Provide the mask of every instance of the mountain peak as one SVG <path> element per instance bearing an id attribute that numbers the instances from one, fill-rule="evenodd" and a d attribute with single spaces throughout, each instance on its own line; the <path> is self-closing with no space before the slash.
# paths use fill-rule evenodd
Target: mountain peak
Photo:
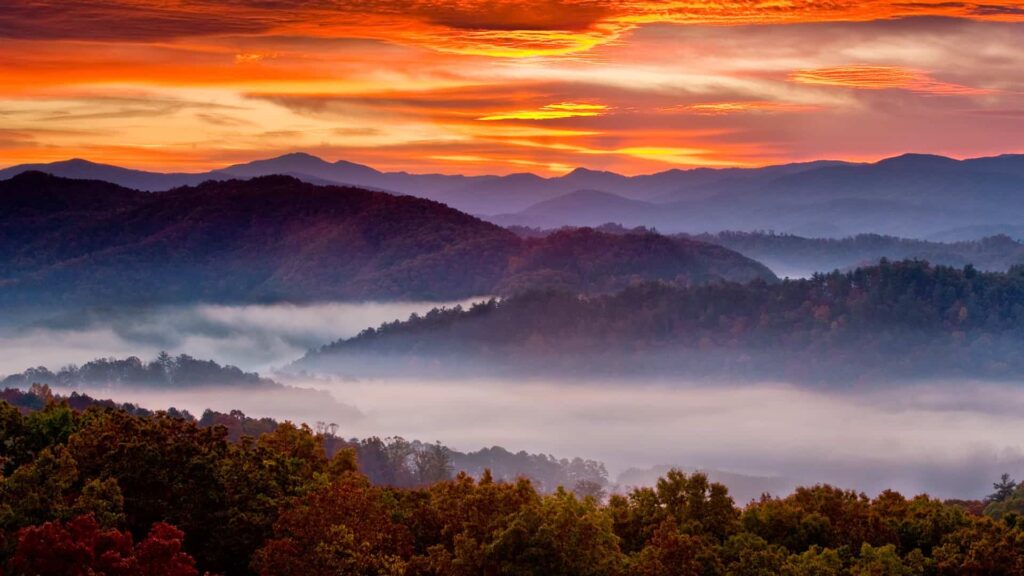
<path id="1" fill-rule="evenodd" d="M 876 165 L 883 166 L 927 166 L 931 165 L 938 166 L 945 166 L 957 164 L 960 161 L 944 156 L 931 154 L 909 153 L 884 159 L 876 163 Z"/>
<path id="2" fill-rule="evenodd" d="M 311 154 L 304 152 L 292 152 L 270 159 L 270 161 L 278 160 L 282 161 L 297 162 L 321 164 L 329 164 L 324 160 Z"/>
<path id="3" fill-rule="evenodd" d="M 609 171 L 588 169 L 584 167 L 578 167 L 561 177 L 563 178 L 569 178 L 589 176 L 597 176 L 601 175 L 620 176 L 617 174 Z"/>
<path id="4" fill-rule="evenodd" d="M 67 166 L 79 166 L 86 167 L 99 166 L 103 165 L 86 159 L 76 157 L 63 161 L 53 163 L 55 164 Z"/>

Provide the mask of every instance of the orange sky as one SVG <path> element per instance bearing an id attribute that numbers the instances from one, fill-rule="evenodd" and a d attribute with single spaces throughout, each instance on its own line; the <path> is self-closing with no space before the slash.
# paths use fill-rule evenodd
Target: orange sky
<path id="1" fill-rule="evenodd" d="M 584 166 L 634 174 L 676 167 L 756 165 L 817 158 L 868 160 L 909 151 L 973 156 L 1024 150 L 1024 3 L 737 0 L 710 2 L 614 0 L 309 0 L 15 0 L 0 11 L 0 165 L 81 157 L 138 168 L 192 171 L 294 151 L 365 163 L 382 169 L 474 173 L 534 172 L 549 175 Z"/>

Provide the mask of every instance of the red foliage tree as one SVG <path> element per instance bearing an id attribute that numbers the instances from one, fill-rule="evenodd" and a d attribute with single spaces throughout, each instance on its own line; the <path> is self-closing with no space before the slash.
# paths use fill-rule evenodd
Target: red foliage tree
<path id="1" fill-rule="evenodd" d="M 113 529 L 102 530 L 92 516 L 80 516 L 65 523 L 51 522 L 24 528 L 19 531 L 16 549 L 10 565 L 12 573 L 39 576 L 197 576 L 194 559 L 182 551 L 183 532 L 166 523 L 155 523 L 147 536 L 141 543 L 133 544 L 132 534 Z"/>

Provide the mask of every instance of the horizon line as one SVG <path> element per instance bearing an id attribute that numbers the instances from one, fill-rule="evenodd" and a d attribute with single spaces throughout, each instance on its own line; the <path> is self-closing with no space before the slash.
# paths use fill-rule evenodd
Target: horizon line
<path id="1" fill-rule="evenodd" d="M 491 173 L 469 174 L 458 172 L 413 172 L 406 170 L 383 171 L 369 164 L 365 164 L 341 158 L 333 161 L 301 149 L 272 156 L 256 158 L 205 170 L 193 171 L 162 170 L 133 167 L 128 165 L 99 162 L 86 158 L 75 156 L 61 160 L 32 162 L 23 162 L 0 167 L 0 172 L 24 166 L 45 166 L 74 162 L 82 162 L 97 166 L 102 166 L 155 174 L 164 174 L 199 175 L 216 172 L 253 163 L 276 160 L 291 156 L 303 156 L 312 158 L 330 165 L 345 163 L 373 170 L 383 175 L 396 174 L 404 174 L 412 176 L 439 176 L 477 178 L 494 177 L 498 178 L 516 175 L 532 175 L 545 180 L 558 179 L 579 171 L 609 174 L 630 178 L 650 176 L 672 172 L 691 172 L 699 170 L 721 171 L 726 170 L 755 170 L 775 167 L 830 162 L 851 165 L 872 165 L 895 159 L 911 156 L 940 158 L 959 162 L 1015 156 L 1024 156 L 1024 152 L 1007 152 L 978 156 L 962 156 L 922 152 L 905 152 L 893 155 L 880 156 L 869 160 L 853 159 L 823 158 L 756 165 L 674 167 L 659 171 L 630 174 L 582 166 L 578 166 L 561 174 L 546 176 L 530 171 L 519 171 L 503 173 Z"/>

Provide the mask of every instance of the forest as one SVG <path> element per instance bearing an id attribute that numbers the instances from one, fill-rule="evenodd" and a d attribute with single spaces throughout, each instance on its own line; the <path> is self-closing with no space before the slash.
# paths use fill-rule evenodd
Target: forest
<path id="1" fill-rule="evenodd" d="M 144 411 L 97 402 L 79 410 L 37 388 L 34 409 L 0 402 L 0 445 L 5 446 L 0 483 L 0 562 L 6 575 L 87 576 L 295 575 L 300 574 L 391 575 L 681 576 L 730 575 L 1010 575 L 1024 572 L 1024 491 L 1005 475 L 985 501 L 941 501 L 922 495 L 907 497 L 889 490 L 874 497 L 826 485 L 799 488 L 789 495 L 765 495 L 751 502 L 734 502 L 725 487 L 699 475 L 670 470 L 652 487 L 609 496 L 599 493 L 582 494 L 563 488 L 543 492 L 526 477 L 504 481 L 485 471 L 477 479 L 464 473 L 451 478 L 421 478 L 411 487 L 373 480 L 366 473 L 365 451 L 352 447 L 331 449 L 332 432 L 285 423 L 238 435 L 219 423 L 204 426 L 183 414 Z"/>
<path id="2" fill-rule="evenodd" d="M 389 323 L 314 351 L 293 365 L 293 369 L 358 375 L 363 369 L 393 374 L 428 368 L 433 373 L 458 372 L 529 375 L 554 373 L 579 376 L 671 373 L 707 377 L 787 378 L 792 381 L 837 384 L 854 381 L 968 377 L 1012 378 L 1024 369 L 1024 359 L 1017 352 L 1024 337 L 1024 268 L 1014 267 L 1005 273 L 981 272 L 970 266 L 955 268 L 918 261 L 881 261 L 880 265 L 780 282 L 722 283 L 685 287 L 643 282 L 614 295 L 584 297 L 563 291 L 534 291 L 465 308 L 438 309 L 402 322 Z"/>

